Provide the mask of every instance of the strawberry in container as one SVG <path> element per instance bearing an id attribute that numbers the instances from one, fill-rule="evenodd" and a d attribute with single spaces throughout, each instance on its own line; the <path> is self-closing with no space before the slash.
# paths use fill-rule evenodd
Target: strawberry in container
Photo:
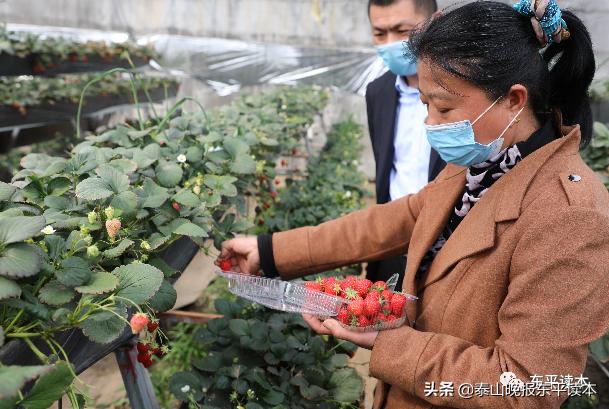
<path id="1" fill-rule="evenodd" d="M 342 298 L 345 302 L 339 309 L 335 318 L 340 322 L 343 327 L 360 332 L 382 330 L 396 328 L 404 324 L 407 318 L 405 309 L 407 302 L 417 300 L 415 296 L 392 291 L 395 284 L 388 285 L 382 281 L 373 283 L 367 279 L 361 279 L 355 276 L 349 276 L 342 280 L 331 277 L 305 283 L 306 288 L 311 291 L 321 292 Z M 324 316 L 320 318 L 329 318 Z"/>

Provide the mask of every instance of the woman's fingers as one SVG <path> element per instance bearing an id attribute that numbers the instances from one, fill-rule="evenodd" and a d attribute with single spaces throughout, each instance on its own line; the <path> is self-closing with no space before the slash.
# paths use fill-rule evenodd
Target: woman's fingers
<path id="1" fill-rule="evenodd" d="M 316 332 L 320 334 L 330 335 L 331 331 L 323 325 L 322 321 L 320 320 L 316 317 L 312 315 L 308 314 L 303 314 L 303 318 L 308 325 Z"/>
<path id="2" fill-rule="evenodd" d="M 365 332 L 360 332 L 352 331 L 344 327 L 335 319 L 329 319 L 324 321 L 322 325 L 330 332 L 330 334 L 337 338 L 349 341 L 363 348 L 372 349 L 379 331 Z"/>

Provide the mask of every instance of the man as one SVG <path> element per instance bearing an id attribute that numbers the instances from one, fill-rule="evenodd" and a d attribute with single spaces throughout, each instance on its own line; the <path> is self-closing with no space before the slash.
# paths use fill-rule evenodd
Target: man
<path id="1" fill-rule="evenodd" d="M 420 102 L 416 69 L 416 62 L 408 59 L 405 54 L 408 50 L 404 46 L 414 28 L 429 19 L 437 10 L 436 0 L 369 0 L 368 11 L 375 45 L 389 71 L 368 85 L 366 96 L 369 130 L 376 163 L 376 187 L 377 203 L 382 204 L 418 191 L 441 171 L 445 164 L 435 151 L 431 148 L 427 140 L 424 125 L 428 109 Z M 404 255 L 368 264 L 367 276 L 371 281 L 386 280 L 395 273 L 400 273 L 400 278 L 397 288 L 401 288 L 406 259 Z"/>

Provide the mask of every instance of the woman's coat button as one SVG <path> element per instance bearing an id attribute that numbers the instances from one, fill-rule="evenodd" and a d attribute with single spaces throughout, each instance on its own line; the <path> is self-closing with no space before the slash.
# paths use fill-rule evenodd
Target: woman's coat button
<path id="1" fill-rule="evenodd" d="M 574 174 L 572 174 L 568 176 L 569 181 L 574 182 L 579 182 L 581 180 L 581 176 Z"/>

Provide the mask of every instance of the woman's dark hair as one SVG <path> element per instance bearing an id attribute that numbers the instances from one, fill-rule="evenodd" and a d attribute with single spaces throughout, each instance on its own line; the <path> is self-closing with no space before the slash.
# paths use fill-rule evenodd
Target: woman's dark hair
<path id="1" fill-rule="evenodd" d="M 553 43 L 541 53 L 539 44 L 529 17 L 521 15 L 510 6 L 492 1 L 476 1 L 446 13 L 431 21 L 420 31 L 411 36 L 410 47 L 416 58 L 428 58 L 432 64 L 486 91 L 491 100 L 506 95 L 512 85 L 522 83 L 528 90 L 532 107 L 541 122 L 553 109 L 560 109 L 565 124 L 581 124 L 583 146 L 588 144 L 592 136 L 593 124 L 588 92 L 595 73 L 595 62 L 590 35 L 581 20 L 570 11 L 563 11 L 563 17 L 571 34 L 570 38 L 559 43 Z"/>

